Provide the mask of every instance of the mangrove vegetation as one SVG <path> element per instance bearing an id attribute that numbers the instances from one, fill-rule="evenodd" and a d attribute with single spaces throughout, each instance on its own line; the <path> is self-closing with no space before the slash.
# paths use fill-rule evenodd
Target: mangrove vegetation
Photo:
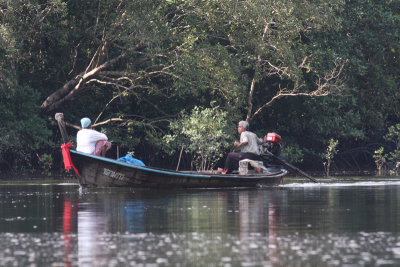
<path id="1" fill-rule="evenodd" d="M 378 171 L 382 174 L 397 174 L 400 166 L 400 87 L 400 0 L 304 0 L 298 1 L 276 0 L 163 0 L 0 0 L 0 163 L 3 171 L 63 171 L 60 149 L 61 137 L 53 114 L 63 112 L 73 144 L 81 117 L 90 117 L 96 129 L 106 133 L 113 145 L 110 158 L 130 152 L 148 165 L 172 168 L 215 168 L 233 147 L 233 140 L 237 139 L 236 125 L 239 120 L 248 120 L 252 131 L 261 137 L 268 132 L 275 132 L 282 136 L 283 155 L 304 169 L 325 172 L 342 170 L 359 171 Z"/>

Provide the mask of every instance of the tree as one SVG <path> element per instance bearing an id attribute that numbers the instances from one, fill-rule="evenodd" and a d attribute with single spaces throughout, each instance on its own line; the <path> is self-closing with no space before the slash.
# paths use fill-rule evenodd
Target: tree
<path id="1" fill-rule="evenodd" d="M 19 45 L 21 45 L 15 34 L 8 25 L 3 8 L 5 1 L 1 1 L 0 4 L 0 103 L 0 158 L 1 164 L 5 163 L 11 168 L 22 170 L 29 168 L 31 169 L 35 158 L 52 144 L 50 139 L 51 132 L 47 127 L 45 120 L 39 116 L 37 107 L 40 100 L 40 96 L 38 91 L 28 86 L 21 85 L 18 78 L 20 74 L 17 67 L 19 60 Z M 13 2 L 7 3 L 12 4 Z"/>
<path id="2" fill-rule="evenodd" d="M 285 142 L 311 163 L 324 151 L 330 137 L 339 140 L 343 147 L 351 148 L 382 139 L 384 128 L 398 122 L 399 106 L 398 73 L 399 1 L 337 1 L 333 4 L 326 0 L 308 1 L 265 1 L 259 0 L 239 1 L 217 0 L 208 1 L 192 0 L 145 1 L 109 0 L 31 0 L 0 0 L 0 84 L 5 92 L 16 90 L 32 90 L 41 104 L 39 117 L 45 120 L 53 119 L 52 113 L 62 111 L 70 123 L 77 124 L 82 116 L 91 116 L 94 124 L 111 134 L 126 150 L 136 146 L 150 157 L 156 156 L 162 146 L 161 138 L 169 131 L 169 122 L 178 117 L 182 110 L 187 114 L 195 107 L 211 108 L 211 101 L 228 113 L 231 120 L 249 119 L 256 131 L 275 130 L 284 136 Z"/>
<path id="3" fill-rule="evenodd" d="M 325 152 L 324 157 L 325 158 L 324 165 L 326 176 L 329 177 L 330 175 L 330 169 L 333 158 L 334 158 L 338 151 L 337 149 L 337 145 L 339 144 L 338 140 L 330 139 L 329 142 L 329 144 Z"/>
<path id="4" fill-rule="evenodd" d="M 335 55 L 346 62 L 342 72 L 347 89 L 342 96 L 325 97 L 321 99 L 310 98 L 282 99 L 272 106 L 274 114 L 266 118 L 276 125 L 283 136 L 289 136 L 291 143 L 298 145 L 305 151 L 305 158 L 309 163 L 308 167 L 312 167 L 314 162 L 321 159 L 316 152 L 323 150 L 328 140 L 332 137 L 339 140 L 342 147 L 348 148 L 338 153 L 335 161 L 352 169 L 366 168 L 375 166 L 372 156 L 377 147 L 373 144 L 383 142 L 384 131 L 387 126 L 399 122 L 399 107 L 398 103 L 400 95 L 398 74 L 399 64 L 398 56 L 399 22 L 399 14 L 398 1 L 374 1 L 340 1 L 332 7 L 337 23 L 336 27 L 325 27 L 318 31 L 310 31 L 307 35 L 312 42 L 308 41 L 304 43 L 317 54 Z M 324 68 L 324 60 L 314 61 L 315 65 L 312 69 L 317 71 Z"/>
<path id="5" fill-rule="evenodd" d="M 170 151 L 173 152 L 180 147 L 192 155 L 192 162 L 197 170 L 206 170 L 213 169 L 214 165 L 223 157 L 225 149 L 228 148 L 231 140 L 229 132 L 230 128 L 230 123 L 227 111 L 221 111 L 219 107 L 217 106 L 210 108 L 203 108 L 195 107 L 190 114 L 182 113 L 179 119 L 170 124 L 172 135 L 166 135 L 164 138 L 169 146 Z"/>
<path id="6" fill-rule="evenodd" d="M 377 169 L 377 174 L 378 176 L 382 176 L 384 174 L 383 169 L 387 159 L 387 157 L 384 153 L 384 147 L 381 147 L 375 151 L 373 156 Z"/>
<path id="7" fill-rule="evenodd" d="M 162 3 L 155 1 L 97 1 L 97 9 L 92 9 L 80 1 L 71 1 L 67 4 L 59 1 L 49 1 L 45 4 L 23 4 L 18 1 L 12 5 L 23 10 L 27 8 L 26 21 L 35 20 L 45 30 L 53 25 L 67 24 L 61 32 L 63 42 L 70 41 L 67 49 L 75 53 L 67 55 L 70 79 L 46 98 L 41 107 L 44 112 L 49 113 L 59 108 L 65 103 L 76 99 L 85 90 L 105 90 L 110 87 L 112 93 L 102 94 L 98 97 L 106 96 L 107 101 L 102 101 L 106 109 L 114 102 L 127 95 L 136 97 L 140 101 L 144 101 L 163 114 L 163 110 L 147 96 L 164 95 L 168 90 L 162 86 L 171 82 L 183 81 L 187 88 L 193 80 L 191 76 L 199 65 L 193 66 L 185 76 L 179 71 L 188 52 L 192 54 L 194 50 L 203 49 L 202 58 L 207 57 L 217 46 L 204 46 L 212 42 L 221 44 L 241 62 L 241 71 L 249 76 L 235 84 L 244 84 L 250 80 L 246 106 L 248 120 L 259 114 L 275 100 L 285 96 L 307 95 L 312 96 L 324 96 L 341 90 L 343 86 L 339 78 L 344 65 L 335 58 L 331 57 L 332 68 L 328 71 L 311 72 L 313 62 L 320 56 L 305 48 L 303 44 L 310 33 L 324 27 L 331 27 L 334 23 L 332 11 L 323 1 L 318 5 L 306 2 L 301 4 L 282 1 L 268 5 L 258 0 L 235 3 L 223 0 L 206 3 L 195 1 L 173 1 Z M 255 101 L 253 96 L 257 85 L 264 91 L 264 100 Z M 226 82 L 228 77 L 220 73 L 206 80 Z M 262 80 L 277 80 L 276 86 L 263 87 Z M 35 31 L 40 43 L 56 39 L 40 36 L 40 32 Z M 219 95 L 232 95 L 233 90 L 224 90 L 222 85 Z M 307 18 L 312 14 L 321 13 L 318 17 Z M 82 18 L 74 11 L 79 8 Z M 228 54 L 222 60 L 222 64 L 229 58 Z M 228 25 L 227 30 L 218 25 Z M 234 69 L 228 65 L 231 74 Z M 201 64 L 207 68 L 210 64 Z M 72 32 L 75 37 L 71 40 Z M 237 107 L 243 103 L 236 103 Z M 72 29 L 69 33 L 67 27 Z"/>
<path id="8" fill-rule="evenodd" d="M 390 165 L 391 169 L 391 174 L 399 175 L 398 174 L 400 166 L 400 122 L 399 124 L 393 125 L 388 128 L 388 132 L 384 137 L 384 139 L 388 141 L 392 144 L 394 144 L 394 148 L 389 153 L 385 155 L 385 157 Z"/>
<path id="9" fill-rule="evenodd" d="M 200 39 L 203 35 L 210 36 L 234 54 L 241 62 L 242 72 L 246 74 L 245 80 L 248 85 L 246 106 L 247 120 L 251 120 L 260 114 L 276 100 L 288 96 L 324 96 L 335 93 L 341 93 L 344 87 L 341 75 L 344 65 L 342 61 L 333 54 L 328 54 L 313 50 L 307 43 L 313 43 L 312 36 L 323 28 L 329 29 L 336 26 L 333 10 L 325 1 L 311 2 L 275 1 L 267 2 L 258 0 L 234 2 L 230 1 L 220 0 L 201 3 L 197 1 L 186 1 L 196 3 L 198 7 L 196 14 L 200 14 L 205 22 L 201 30 L 197 31 Z M 321 69 L 313 68 L 322 61 L 328 66 Z M 256 98 L 256 91 L 259 91 Z"/>
<path id="10" fill-rule="evenodd" d="M 398 102 L 400 98 L 399 83 L 399 69 L 400 65 L 398 48 L 400 16 L 399 1 L 385 1 L 369 0 L 364 2 L 346 1 L 342 9 L 338 9 L 338 16 L 342 17 L 341 37 L 328 41 L 338 47 L 337 51 L 343 58 L 347 58 L 347 67 L 345 71 L 347 75 L 347 83 L 354 88 L 352 95 L 353 100 L 364 124 L 362 127 L 365 132 L 365 136 L 373 139 L 382 137 L 387 126 L 398 122 L 400 112 Z"/>
<path id="11" fill-rule="evenodd" d="M 40 153 L 53 144 L 50 139 L 51 131 L 47 128 L 46 121 L 37 114 L 37 106 L 39 102 L 39 95 L 34 89 L 18 86 L 12 90 L 0 91 L 0 158 L 6 161 L 15 169 L 22 170 L 26 168 L 32 169 L 31 164 L 36 161 L 32 157 L 36 158 Z"/>

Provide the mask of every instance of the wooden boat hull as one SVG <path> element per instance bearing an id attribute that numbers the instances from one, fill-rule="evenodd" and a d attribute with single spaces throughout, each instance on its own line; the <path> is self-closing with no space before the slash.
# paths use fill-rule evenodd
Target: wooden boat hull
<path id="1" fill-rule="evenodd" d="M 234 187 L 246 187 L 269 186 L 277 185 L 281 183 L 283 176 L 287 174 L 286 170 L 280 167 L 268 168 L 268 172 L 260 174 L 249 175 L 227 174 L 213 174 L 210 172 L 188 172 L 172 171 L 148 167 L 142 167 L 119 161 L 78 152 L 74 150 L 70 150 L 71 159 L 79 174 L 79 181 L 82 187 L 121 187 L 144 188 L 211 188 Z"/>

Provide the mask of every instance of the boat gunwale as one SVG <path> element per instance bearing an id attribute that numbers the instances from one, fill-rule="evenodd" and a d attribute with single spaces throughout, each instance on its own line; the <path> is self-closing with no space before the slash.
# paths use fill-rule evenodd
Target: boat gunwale
<path id="1" fill-rule="evenodd" d="M 178 172 L 170 171 L 158 169 L 151 167 L 144 167 L 137 165 L 132 164 L 104 157 L 88 154 L 87 153 L 79 152 L 75 150 L 70 150 L 70 152 L 86 157 L 97 159 L 99 160 L 108 162 L 114 164 L 120 165 L 131 168 L 158 173 L 166 174 L 167 175 L 187 176 L 189 175 L 184 173 Z M 201 178 L 211 178 L 211 176 L 209 175 L 200 175 L 190 174 L 190 176 Z"/>

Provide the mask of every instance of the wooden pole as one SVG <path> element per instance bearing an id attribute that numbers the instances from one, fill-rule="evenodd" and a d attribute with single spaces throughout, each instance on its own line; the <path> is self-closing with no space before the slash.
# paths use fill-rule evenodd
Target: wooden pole
<path id="1" fill-rule="evenodd" d="M 282 164 L 299 173 L 306 177 L 315 183 L 320 183 L 317 180 L 301 170 L 294 166 L 282 159 L 272 153 L 267 150 L 266 149 L 265 153 L 282 163 Z"/>
<path id="2" fill-rule="evenodd" d="M 56 113 L 55 116 L 56 121 L 57 119 L 58 124 L 62 137 L 65 146 L 69 141 L 69 138 L 67 133 L 65 124 L 64 119 L 63 113 Z M 81 186 L 84 185 L 83 180 L 81 176 L 78 171 L 72 163 L 72 162 L 70 162 L 71 165 L 75 172 L 75 175 L 78 179 Z M 67 147 L 68 153 L 67 159 L 68 157 L 70 161 L 71 161 L 68 148 Z M 66 158 L 63 151 L 63 158 L 65 164 Z"/>
<path id="3" fill-rule="evenodd" d="M 179 159 L 177 164 L 176 171 L 180 170 L 179 169 L 179 167 L 182 155 L 183 149 L 184 148 L 183 145 L 180 152 Z"/>
<path id="4" fill-rule="evenodd" d="M 64 144 L 67 144 L 69 142 L 69 138 L 67 133 L 64 120 L 64 116 L 63 113 L 56 113 L 55 116 L 56 121 L 57 119 L 58 124 L 62 137 Z"/>

